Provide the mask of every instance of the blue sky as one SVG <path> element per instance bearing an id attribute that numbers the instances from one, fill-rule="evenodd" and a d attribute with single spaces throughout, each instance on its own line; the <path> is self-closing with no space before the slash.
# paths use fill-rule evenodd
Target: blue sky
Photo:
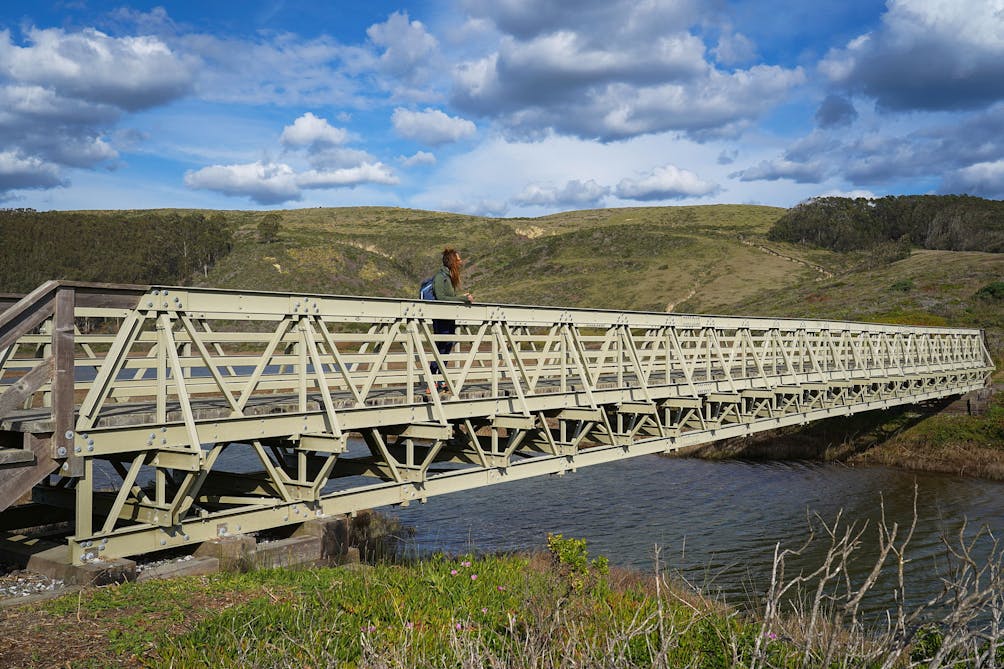
<path id="1" fill-rule="evenodd" d="M 662 204 L 756 203 L 789 206 L 812 196 L 959 193 L 1004 199 L 1004 0 L 890 0 L 886 3 L 849 0 L 506 0 L 342 1 L 142 2 L 5 0 L 0 12 L 0 206 L 57 209 L 180 207 L 259 209 L 329 206 L 389 205 L 497 216 L 530 216 L 571 209 Z"/>

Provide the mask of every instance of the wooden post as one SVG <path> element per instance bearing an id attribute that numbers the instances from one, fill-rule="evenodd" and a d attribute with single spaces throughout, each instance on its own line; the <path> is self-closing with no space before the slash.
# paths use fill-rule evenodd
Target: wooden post
<path id="1" fill-rule="evenodd" d="M 56 293 L 53 321 L 52 338 L 53 375 L 52 386 L 53 452 L 52 456 L 59 459 L 66 458 L 61 475 L 78 477 L 83 475 L 82 460 L 74 451 L 75 406 L 74 387 L 75 382 L 74 369 L 74 323 L 75 293 L 73 287 L 59 287 Z"/>

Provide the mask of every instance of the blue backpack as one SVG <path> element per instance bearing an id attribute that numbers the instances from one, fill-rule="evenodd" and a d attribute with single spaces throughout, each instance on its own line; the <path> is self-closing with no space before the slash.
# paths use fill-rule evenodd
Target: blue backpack
<path id="1" fill-rule="evenodd" d="M 420 286 L 419 295 L 420 299 L 425 300 L 435 300 L 436 298 L 434 290 L 434 277 L 430 277 L 422 282 Z"/>

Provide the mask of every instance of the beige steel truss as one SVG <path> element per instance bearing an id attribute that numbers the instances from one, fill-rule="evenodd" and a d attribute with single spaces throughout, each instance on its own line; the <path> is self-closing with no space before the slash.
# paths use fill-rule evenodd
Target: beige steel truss
<path id="1" fill-rule="evenodd" d="M 69 544 L 74 563 L 147 553 L 240 532 L 250 532 L 487 485 L 582 467 L 825 418 L 960 394 L 983 387 L 994 369 L 980 330 L 827 321 L 723 317 L 482 304 L 464 305 L 406 300 L 165 287 L 110 286 L 50 282 L 17 302 L 0 303 L 0 387 L 0 484 L 1 530 L 18 527 L 24 506 L 10 506 L 27 491 L 38 508 L 65 510 L 75 525 Z M 456 334 L 434 335 L 433 319 L 456 321 Z M 241 472 L 223 464 L 229 451 L 244 463 Z M 115 483 L 97 485 L 98 472 Z"/>

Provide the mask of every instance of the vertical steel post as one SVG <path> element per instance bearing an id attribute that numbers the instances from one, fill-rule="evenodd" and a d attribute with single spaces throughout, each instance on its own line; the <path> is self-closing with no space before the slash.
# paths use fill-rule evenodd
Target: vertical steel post
<path id="1" fill-rule="evenodd" d="M 297 361 L 298 385 L 298 406 L 300 412 L 307 412 L 307 351 L 305 343 L 306 335 L 306 318 L 298 319 L 297 326 L 298 335 L 294 348 Z"/>
<path id="2" fill-rule="evenodd" d="M 83 458 L 82 472 L 77 481 L 75 492 L 75 537 L 80 538 L 89 536 L 93 534 L 92 518 L 93 514 L 93 458 Z"/>
<path id="3" fill-rule="evenodd" d="M 167 390 L 168 360 L 167 350 L 168 342 L 164 323 L 158 318 L 156 322 L 156 331 L 157 335 L 156 348 L 156 419 L 158 423 L 166 423 Z"/>
<path id="4" fill-rule="evenodd" d="M 404 342 L 406 371 L 405 379 L 406 385 L 406 402 L 412 405 L 415 401 L 415 391 L 414 386 L 416 382 L 415 361 L 414 339 L 411 337 L 406 337 Z"/>

